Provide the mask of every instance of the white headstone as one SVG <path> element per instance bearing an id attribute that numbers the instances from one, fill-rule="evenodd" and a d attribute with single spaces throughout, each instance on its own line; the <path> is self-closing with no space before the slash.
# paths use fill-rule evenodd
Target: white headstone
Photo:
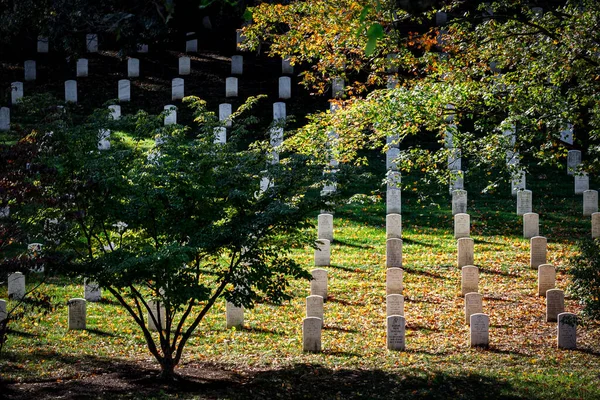
<path id="1" fill-rule="evenodd" d="M 449 150 L 449 154 L 447 159 L 448 165 L 448 169 L 451 170 L 461 170 L 462 168 L 462 164 L 461 153 L 460 149 L 454 148 L 453 148 Z"/>
<path id="2" fill-rule="evenodd" d="M 387 334 L 386 339 L 387 349 L 393 351 L 401 351 L 405 350 L 405 317 L 400 315 L 392 315 L 387 317 Z"/>
<path id="3" fill-rule="evenodd" d="M 306 298 L 306 317 L 317 317 L 323 321 L 324 317 L 324 304 L 323 297 L 316 295 L 312 295 L 307 297 Z"/>
<path id="4" fill-rule="evenodd" d="M 187 40 L 186 41 L 186 52 L 197 52 L 198 50 L 198 40 L 196 39 L 189 39 Z M 188 33 L 188 36 L 193 36 L 194 33 L 192 32 L 193 33 Z"/>
<path id="5" fill-rule="evenodd" d="M 282 59 L 282 75 L 292 75 L 294 72 L 293 66 L 291 64 L 290 59 L 286 58 L 284 59 Z"/>
<path id="6" fill-rule="evenodd" d="M 401 294 L 403 290 L 403 269 L 396 267 L 386 268 L 386 295 L 395 294 Z"/>
<path id="7" fill-rule="evenodd" d="M 65 94 L 65 102 L 70 102 L 77 103 L 78 99 L 77 86 L 77 81 L 73 80 L 68 80 L 64 82 Z"/>
<path id="8" fill-rule="evenodd" d="M 106 150 L 110 149 L 110 137 L 111 131 L 107 129 L 101 129 L 99 130 L 98 139 L 98 150 Z"/>
<path id="9" fill-rule="evenodd" d="M 112 105 L 108 106 L 108 108 L 110 111 L 110 117 L 114 120 L 119 120 L 121 116 L 121 106 L 119 105 Z"/>
<path id="10" fill-rule="evenodd" d="M 318 318 L 314 317 L 308 317 L 303 320 L 303 325 L 302 329 L 303 335 L 303 352 L 320 352 L 322 347 L 321 342 L 321 334 L 322 320 Z"/>
<path id="11" fill-rule="evenodd" d="M 165 309 L 159 302 L 151 299 L 148 303 L 148 307 L 149 309 L 147 317 L 147 321 L 148 330 L 153 331 L 159 331 L 158 322 L 162 331 L 166 329 L 166 316 Z"/>
<path id="12" fill-rule="evenodd" d="M 600 238 L 600 212 L 597 212 L 592 214 L 592 219 L 591 217 L 592 223 L 592 238 Z"/>
<path id="13" fill-rule="evenodd" d="M 474 314 L 483 313 L 482 300 L 483 296 L 480 294 L 475 292 L 471 292 L 464 295 L 465 309 L 464 307 L 465 313 L 465 321 L 466 325 L 470 325 L 470 317 Z"/>
<path id="14" fill-rule="evenodd" d="M 231 61 L 231 75 L 242 75 L 243 73 L 243 56 L 241 55 L 233 55 Z"/>
<path id="15" fill-rule="evenodd" d="M 523 237 L 527 239 L 531 239 L 532 237 L 539 236 L 539 215 L 536 213 L 524 213 L 523 216 Z"/>
<path id="16" fill-rule="evenodd" d="M 461 238 L 457 240 L 457 257 L 458 267 L 461 268 L 465 266 L 474 264 L 474 240 L 471 238 Z"/>
<path id="17" fill-rule="evenodd" d="M 286 111 L 286 104 L 283 102 L 277 102 L 273 103 L 273 120 L 277 122 L 281 122 L 286 119 L 287 116 Z"/>
<path id="18" fill-rule="evenodd" d="M 97 34 L 87 34 L 86 37 L 86 44 L 87 52 L 93 53 L 97 53 L 98 51 L 98 38 Z"/>
<path id="19" fill-rule="evenodd" d="M 10 130 L 10 109 L 7 107 L 1 107 L 0 110 L 0 131 L 6 131 Z"/>
<path id="20" fill-rule="evenodd" d="M 587 190 L 583 192 L 583 216 L 590 216 L 597 212 L 598 212 L 598 191 L 594 190 Z"/>
<path id="21" fill-rule="evenodd" d="M 235 305 L 231 302 L 227 301 L 226 304 L 226 325 L 227 329 L 234 327 L 239 328 L 243 327 L 244 321 L 244 307 L 239 305 L 239 307 Z"/>
<path id="22" fill-rule="evenodd" d="M 333 242 L 333 214 L 318 214 L 318 239 L 326 239 Z"/>
<path id="23" fill-rule="evenodd" d="M 386 197 L 386 214 L 401 214 L 401 189 L 388 189 Z"/>
<path id="24" fill-rule="evenodd" d="M 475 313 L 470 316 L 470 347 L 476 347 L 478 346 L 485 347 L 489 346 L 489 316 L 485 314 L 481 313 Z"/>
<path id="25" fill-rule="evenodd" d="M 219 121 L 225 123 L 223 124 L 227 127 L 231 127 L 232 126 L 232 122 L 230 118 L 230 117 L 232 113 L 232 105 L 229 103 L 221 103 L 223 104 L 219 104 Z"/>
<path id="26" fill-rule="evenodd" d="M 577 327 L 577 316 L 572 313 L 564 312 L 557 315 L 557 347 L 565 349 L 577 349 L 577 333 L 576 335 Z"/>
<path id="27" fill-rule="evenodd" d="M 97 283 L 96 282 L 92 282 L 85 279 L 84 282 L 84 297 L 86 301 L 91 302 L 97 302 L 101 300 L 101 289 Z"/>
<path id="28" fill-rule="evenodd" d="M 319 239 L 316 243 L 316 248 L 314 252 L 314 260 L 315 266 L 330 266 L 330 241 L 326 239 Z"/>
<path id="29" fill-rule="evenodd" d="M 49 41 L 48 37 L 38 36 L 37 45 L 37 52 L 40 53 L 48 53 L 49 51 Z"/>
<path id="30" fill-rule="evenodd" d="M 583 194 L 585 190 L 589 190 L 589 177 L 587 173 L 582 173 L 580 174 L 576 174 L 574 177 L 574 190 L 575 194 Z"/>
<path id="31" fill-rule="evenodd" d="M 75 298 L 68 301 L 68 330 L 86 330 L 86 300 L 81 298 Z"/>
<path id="32" fill-rule="evenodd" d="M 7 318 L 7 304 L 5 300 L 0 299 L 0 323 Z"/>
<path id="33" fill-rule="evenodd" d="M 540 236 L 535 236 L 530 239 L 530 267 L 537 269 L 539 265 L 546 264 L 547 248 L 547 238 Z"/>
<path id="34" fill-rule="evenodd" d="M 129 80 L 123 79 L 118 81 L 118 97 L 119 101 L 124 102 L 129 102 L 131 99 L 131 85 Z"/>
<path id="35" fill-rule="evenodd" d="M 215 137 L 215 143 L 225 144 L 227 139 L 227 129 L 224 127 L 217 127 L 213 130 Z"/>
<path id="36" fill-rule="evenodd" d="M 400 154 L 400 149 L 396 147 L 390 147 L 386 152 L 386 168 L 389 169 L 393 170 L 397 170 L 398 167 L 396 161 L 398 158 Z"/>
<path id="37" fill-rule="evenodd" d="M 184 95 L 184 80 L 181 78 L 174 78 L 172 81 L 172 100 L 174 101 L 183 99 Z"/>
<path id="38" fill-rule="evenodd" d="M 452 191 L 452 216 L 460 213 L 465 214 L 467 213 L 467 191 L 461 189 Z"/>
<path id="39" fill-rule="evenodd" d="M 344 94 L 344 88 L 345 84 L 344 79 L 340 78 L 341 77 L 337 77 L 332 79 L 332 97 L 335 98 L 341 98 Z"/>
<path id="40" fill-rule="evenodd" d="M 279 98 L 282 99 L 287 99 L 291 98 L 291 78 L 287 76 L 284 76 L 279 78 Z"/>
<path id="41" fill-rule="evenodd" d="M 323 269 L 314 269 L 311 271 L 312 277 L 310 284 L 310 292 L 311 296 L 314 295 L 321 296 L 325 302 L 327 301 L 328 291 L 328 286 L 327 271 Z"/>
<path id="42" fill-rule="evenodd" d="M 455 215 L 454 216 L 454 238 L 457 239 L 470 236 L 470 216 L 467 214 L 460 213 Z"/>
<path id="43" fill-rule="evenodd" d="M 78 59 L 76 63 L 76 76 L 79 77 L 87 77 L 88 75 L 88 59 L 82 58 L 83 59 Z"/>
<path id="44" fill-rule="evenodd" d="M 451 173 L 449 188 L 450 195 L 453 191 L 458 190 L 463 190 L 464 188 L 464 172 L 459 170 L 452 170 Z"/>
<path id="45" fill-rule="evenodd" d="M 229 77 L 227 78 L 226 79 L 226 97 L 237 97 L 238 95 L 238 78 L 234 77 Z"/>
<path id="46" fill-rule="evenodd" d="M 386 316 L 399 315 L 404 316 L 404 297 L 400 294 L 390 294 L 386 296 Z"/>
<path id="47" fill-rule="evenodd" d="M 517 215 L 523 215 L 527 213 L 532 213 L 532 190 L 521 190 L 517 192 Z"/>
<path id="48" fill-rule="evenodd" d="M 24 96 L 24 92 L 23 83 L 21 82 L 12 82 L 11 85 L 11 104 L 15 105 L 19 99 L 20 99 Z"/>
<path id="49" fill-rule="evenodd" d="M 402 236 L 402 219 L 401 214 L 392 213 L 386 215 L 386 239 L 396 238 L 401 240 Z"/>
<path id="50" fill-rule="evenodd" d="M 551 289 L 555 289 L 555 283 L 556 275 L 554 266 L 547 264 L 543 264 L 538 266 L 538 296 L 546 296 L 546 292 Z"/>
<path id="51" fill-rule="evenodd" d="M 139 77 L 140 75 L 140 63 L 139 59 L 135 58 L 129 58 L 127 63 L 128 69 L 128 77 L 132 78 L 133 77 Z"/>
<path id="52" fill-rule="evenodd" d="M 573 145 L 573 125 L 569 123 L 563 129 L 560 133 L 561 137 L 561 140 L 566 143 Z"/>
<path id="53" fill-rule="evenodd" d="M 391 238 L 386 240 L 386 267 L 391 268 L 395 267 L 402 268 L 402 240 L 397 238 Z"/>
<path id="54" fill-rule="evenodd" d="M 190 57 L 184 56 L 180 57 L 179 56 L 179 60 L 178 69 L 179 75 L 189 75 L 191 72 L 191 61 Z"/>
<path id="55" fill-rule="evenodd" d="M 25 276 L 20 272 L 16 272 L 8 275 L 8 297 L 14 299 L 21 299 L 25 296 L 26 292 L 25 283 Z"/>
<path id="56" fill-rule="evenodd" d="M 577 150 L 570 150 L 568 151 L 567 162 L 567 171 L 568 175 L 574 175 L 576 171 L 578 166 L 580 165 L 582 160 L 582 156 L 581 151 Z"/>
<path id="57" fill-rule="evenodd" d="M 164 124 L 165 126 L 175 124 L 177 123 L 177 107 L 173 105 L 168 105 L 164 106 L 165 115 L 164 120 Z"/>
<path id="58" fill-rule="evenodd" d="M 551 289 L 546 291 L 546 322 L 556 322 L 559 314 L 564 312 L 564 292 L 559 289 Z"/>
<path id="59" fill-rule="evenodd" d="M 24 80 L 27 81 L 32 81 L 36 80 L 37 75 L 36 66 L 36 61 L 34 60 L 28 60 L 24 62 Z"/>
<path id="60" fill-rule="evenodd" d="M 464 297 L 468 293 L 474 292 L 478 292 L 479 275 L 479 271 L 478 267 L 470 265 L 462 267 L 461 274 L 461 292 Z"/>
<path id="61" fill-rule="evenodd" d="M 513 196 L 517 196 L 519 192 L 526 190 L 526 176 L 525 171 L 522 169 L 517 172 L 516 176 L 512 177 L 511 182 L 511 192 Z"/>

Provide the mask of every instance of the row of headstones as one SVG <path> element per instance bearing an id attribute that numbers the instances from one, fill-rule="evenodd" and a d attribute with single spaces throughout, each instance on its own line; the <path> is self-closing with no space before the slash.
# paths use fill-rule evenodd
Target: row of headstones
<path id="1" fill-rule="evenodd" d="M 546 237 L 539 236 L 535 236 L 530 239 L 530 267 L 536 268 L 540 265 L 546 264 L 547 260 L 547 241 Z M 469 237 L 462 237 L 457 240 L 457 264 L 459 268 L 469 265 L 474 265 L 474 240 Z"/>
<path id="2" fill-rule="evenodd" d="M 20 272 L 14 272 L 8 276 L 7 282 L 8 296 L 11 299 L 20 300 L 24 298 L 26 294 L 26 282 L 25 275 Z M 84 294 L 85 300 L 93 302 L 101 301 L 101 288 L 94 282 L 84 280 Z"/>

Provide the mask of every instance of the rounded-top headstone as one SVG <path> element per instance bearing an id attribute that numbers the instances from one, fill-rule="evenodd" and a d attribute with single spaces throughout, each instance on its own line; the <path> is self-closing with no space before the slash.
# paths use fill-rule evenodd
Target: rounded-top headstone
<path id="1" fill-rule="evenodd" d="M 465 313 L 465 323 L 470 326 L 470 319 L 471 315 L 479 313 L 483 313 L 483 309 L 482 302 L 483 296 L 478 293 L 473 292 L 465 294 L 464 299 L 465 309 L 464 307 Z"/>
<path id="2" fill-rule="evenodd" d="M 536 213 L 525 213 L 523 216 L 523 237 L 527 239 L 531 239 L 532 237 L 539 236 L 539 215 Z"/>
<path id="3" fill-rule="evenodd" d="M 68 330 L 86 330 L 86 300 L 81 298 L 75 298 L 68 301 Z"/>
<path id="4" fill-rule="evenodd" d="M 325 302 L 327 301 L 328 291 L 327 284 L 328 286 L 327 275 L 327 270 L 317 268 L 311 271 L 312 277 L 310 284 L 310 294 L 313 295 L 321 296 Z"/>
<path id="5" fill-rule="evenodd" d="M 397 239 L 402 239 L 402 218 L 401 214 L 392 213 L 386 215 L 386 239 L 396 238 Z"/>
<path id="6" fill-rule="evenodd" d="M 530 264 L 531 268 L 536 268 L 540 265 L 547 263 L 547 239 L 542 236 L 535 236 L 530 239 Z"/>
<path id="7" fill-rule="evenodd" d="M 334 234 L 333 215 L 331 214 L 318 214 L 318 239 L 326 239 L 331 242 L 334 238 Z"/>
<path id="8" fill-rule="evenodd" d="M 470 316 L 470 347 L 489 347 L 489 316 L 485 314 L 481 313 L 475 313 Z"/>
<path id="9" fill-rule="evenodd" d="M 402 267 L 402 240 L 397 238 L 391 238 L 386 240 L 386 267 L 389 268 L 397 267 L 400 268 Z"/>
<path id="10" fill-rule="evenodd" d="M 565 349 L 577 349 L 577 316 L 572 313 L 564 312 L 557 315 L 557 347 Z"/>
<path id="11" fill-rule="evenodd" d="M 465 266 L 474 264 L 474 240 L 471 238 L 461 238 L 457 240 L 457 259 L 458 267 L 461 268 Z"/>
<path id="12" fill-rule="evenodd" d="M 556 274 L 554 266 L 549 264 L 543 264 L 538 266 L 538 296 L 546 296 L 546 292 L 551 289 L 554 289 L 555 285 Z"/>
<path id="13" fill-rule="evenodd" d="M 303 325 L 302 329 L 303 335 L 303 352 L 320 352 L 322 347 L 321 341 L 321 337 L 322 319 L 315 317 L 308 317 L 303 320 Z"/>
<path id="14" fill-rule="evenodd" d="M 405 332 L 406 324 L 405 317 L 400 315 L 391 315 L 387 317 L 387 334 L 386 339 L 387 349 L 393 351 L 400 351 L 405 350 Z"/>

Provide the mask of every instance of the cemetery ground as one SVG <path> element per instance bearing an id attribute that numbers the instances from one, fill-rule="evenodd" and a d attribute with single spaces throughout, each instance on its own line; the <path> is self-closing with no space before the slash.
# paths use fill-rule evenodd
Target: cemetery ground
<path id="1" fill-rule="evenodd" d="M 537 271 L 529 267 L 529 240 L 522 238 L 522 218 L 516 215 L 516 200 L 509 195 L 509 185 L 500 186 L 495 193 L 476 194 L 478 178 L 467 175 L 468 212 L 471 216 L 471 237 L 475 239 L 475 263 L 480 269 L 479 292 L 483 294 L 483 311 L 490 315 L 490 348 L 482 349 L 468 347 L 469 330 L 465 323 L 450 203 L 446 188 L 439 188 L 440 193 L 419 203 L 417 193 L 422 190 L 405 178 L 409 188 L 403 192 L 403 255 L 406 332 L 406 351 L 394 352 L 386 351 L 385 320 L 385 203 L 366 200 L 346 205 L 334 213 L 335 232 L 329 273 L 329 296 L 324 308 L 323 353 L 303 354 L 301 328 L 309 281 L 293 282 L 294 300 L 283 305 L 263 304 L 246 311 L 243 329 L 225 329 L 225 301 L 214 307 L 189 342 L 184 359 L 177 371 L 186 378 L 173 387 L 157 382 L 158 367 L 146 349 L 141 333 L 114 299 L 106 291 L 100 303 L 88 303 L 87 331 L 67 331 L 67 300 L 83 295 L 83 283 L 51 278 L 38 289 L 51 295 L 56 309 L 48 315 L 30 315 L 15 324 L 0 360 L 1 396 L 12 399 L 45 398 L 241 398 L 422 398 L 589 399 L 600 398 L 600 327 L 597 322 L 578 326 L 578 350 L 556 349 L 556 323 L 545 323 L 545 298 L 537 296 Z M 564 170 L 547 170 L 535 166 L 528 177 L 528 186 L 533 192 L 533 211 L 540 214 L 540 234 L 548 238 L 548 262 L 557 268 L 556 288 L 566 290 L 565 311 L 577 313 L 580 309 L 579 301 L 568 293 L 567 259 L 575 253 L 574 240 L 590 236 L 590 217 L 582 217 L 582 197 L 573 195 L 573 183 Z M 313 249 L 303 249 L 295 255 L 311 270 Z M 0 298 L 6 298 L 6 287 L 0 288 Z M 29 278 L 28 285 L 36 285 L 35 278 Z"/>

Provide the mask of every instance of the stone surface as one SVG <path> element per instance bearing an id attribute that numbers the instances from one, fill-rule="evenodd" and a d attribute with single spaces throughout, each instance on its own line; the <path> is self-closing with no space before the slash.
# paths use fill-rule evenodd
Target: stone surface
<path id="1" fill-rule="evenodd" d="M 68 330 L 86 330 L 86 300 L 81 298 L 75 298 L 68 301 Z"/>
<path id="2" fill-rule="evenodd" d="M 455 148 L 451 148 L 449 152 L 447 159 L 448 167 L 449 170 L 458 171 L 462 169 L 462 162 L 461 153 L 460 149 Z"/>
<path id="3" fill-rule="evenodd" d="M 564 312 L 559 314 L 558 313 L 557 322 L 558 320 L 557 329 L 557 347 L 564 349 L 577 349 L 577 316 L 572 313 Z"/>
<path id="4" fill-rule="evenodd" d="M 470 216 L 467 214 L 461 213 L 454 215 L 454 238 L 457 239 L 471 236 L 470 235 Z"/>
<path id="5" fill-rule="evenodd" d="M 318 239 L 326 239 L 333 242 L 333 235 L 334 237 L 333 228 L 334 230 L 333 221 L 333 214 L 318 214 Z"/>
<path id="6" fill-rule="evenodd" d="M 395 147 L 390 147 L 386 152 L 386 168 L 389 170 L 397 170 L 397 165 L 396 161 L 398 158 L 400 153 L 400 149 Z"/>
<path id="7" fill-rule="evenodd" d="M 312 277 L 310 284 L 310 294 L 313 295 L 321 296 L 325 302 L 327 301 L 328 291 L 328 284 L 327 271 L 323 269 L 314 269 L 311 271 Z"/>
<path id="8" fill-rule="evenodd" d="M 230 127 L 232 126 L 232 122 L 230 118 L 230 117 L 232 113 L 232 105 L 229 103 L 221 103 L 223 104 L 219 104 L 219 122 L 220 120 L 223 124 L 224 122 L 225 127 Z"/>
<path id="9" fill-rule="evenodd" d="M 538 266 L 538 296 L 546 296 L 547 290 L 554 289 L 555 285 L 556 275 L 554 266 L 547 264 L 543 264 Z"/>
<path id="10" fill-rule="evenodd" d="M 556 322 L 559 314 L 564 312 L 564 292 L 559 289 L 551 289 L 546 291 L 546 322 Z"/>
<path id="11" fill-rule="evenodd" d="M 474 292 L 478 292 L 479 274 L 479 270 L 477 266 L 468 265 L 461 268 L 461 292 L 464 297 L 468 293 Z"/>
<path id="12" fill-rule="evenodd" d="M 591 217 L 592 223 L 592 238 L 600 238 L 600 212 L 598 212 L 592 214 L 592 219 Z"/>
<path id="13" fill-rule="evenodd" d="M 9 275 L 7 280 L 8 282 L 8 295 L 9 299 L 22 299 L 25 295 L 26 291 L 25 284 L 25 276 L 20 272 L 16 272 Z"/>
<path id="14" fill-rule="evenodd" d="M 387 349 L 393 351 L 401 351 L 405 350 L 405 317 L 398 315 L 392 315 L 387 317 L 387 332 L 386 339 Z"/>
<path id="15" fill-rule="evenodd" d="M 461 238 L 457 240 L 457 259 L 458 267 L 461 268 L 465 266 L 474 264 L 474 240 L 471 238 Z"/>
<path id="16" fill-rule="evenodd" d="M 131 99 L 131 85 L 130 81 L 126 79 L 123 79 L 118 81 L 118 97 L 119 101 L 124 102 L 129 102 Z"/>
<path id="17" fill-rule="evenodd" d="M 321 340 L 321 336 L 322 320 L 318 318 L 314 317 L 308 317 L 303 320 L 302 333 L 303 331 L 303 352 L 320 352 L 322 348 Z"/>
<path id="18" fill-rule="evenodd" d="M 489 316 L 485 314 L 481 313 L 475 313 L 470 316 L 470 347 L 489 347 Z"/>
<path id="19" fill-rule="evenodd" d="M 287 59 L 282 59 L 282 75 L 292 75 L 294 72 L 293 66 L 291 64 L 290 60 L 286 58 Z"/>
<path id="20" fill-rule="evenodd" d="M 279 98 L 282 99 L 290 99 L 291 97 L 291 78 L 286 76 L 284 76 L 279 78 Z"/>
<path id="21" fill-rule="evenodd" d="M 573 145 L 573 125 L 569 123 L 561 130 L 560 134 L 561 136 L 561 140 L 566 143 Z"/>
<path id="22" fill-rule="evenodd" d="M 165 115 L 164 120 L 164 126 L 169 125 L 176 124 L 177 122 L 177 107 L 173 105 L 165 105 L 164 108 Z"/>
<path id="23" fill-rule="evenodd" d="M 317 317 L 323 321 L 324 317 L 324 304 L 323 297 L 318 295 L 313 295 L 306 297 L 306 318 L 313 317 Z"/>
<path id="24" fill-rule="evenodd" d="M 27 81 L 32 81 L 36 80 L 37 77 L 36 62 L 35 60 L 28 60 L 24 62 L 24 80 Z"/>
<path id="25" fill-rule="evenodd" d="M 101 300 L 101 289 L 97 283 L 96 282 L 88 281 L 86 278 L 84 281 L 84 297 L 86 301 L 91 302 L 97 302 Z"/>
<path id="26" fill-rule="evenodd" d="M 181 78 L 176 78 L 172 79 L 172 101 L 180 100 L 183 99 L 184 95 L 184 80 Z"/>
<path id="27" fill-rule="evenodd" d="M 76 76 L 79 77 L 88 77 L 88 63 L 89 65 L 88 59 L 82 58 L 77 60 L 76 65 Z"/>
<path id="28" fill-rule="evenodd" d="M 386 214 L 401 214 L 401 189 L 388 189 L 386 193 Z"/>
<path id="29" fill-rule="evenodd" d="M 335 98 L 339 98 L 343 97 L 344 93 L 344 88 L 345 84 L 344 79 L 340 78 L 341 77 L 337 77 L 332 79 L 332 97 Z"/>
<path id="30" fill-rule="evenodd" d="M 455 170 L 457 171 L 452 171 L 450 179 L 449 190 L 450 195 L 454 190 L 464 190 L 464 172 L 459 170 Z"/>
<path id="31" fill-rule="evenodd" d="M 93 53 L 97 53 L 98 51 L 98 35 L 96 34 L 87 34 L 86 37 L 86 46 L 87 52 Z"/>
<path id="32" fill-rule="evenodd" d="M 159 327 L 157 325 L 160 321 L 160 327 L 163 331 L 166 327 L 166 317 L 165 310 L 160 304 L 160 302 L 151 299 L 148 303 L 148 307 L 149 309 L 147 317 L 147 326 L 150 331 L 158 331 Z"/>
<path id="33" fill-rule="evenodd" d="M 276 102 L 274 103 L 273 104 L 273 120 L 277 122 L 283 122 L 283 120 L 285 120 L 287 116 L 286 111 L 286 104 L 283 102 Z"/>
<path id="34" fill-rule="evenodd" d="M 225 144 L 227 140 L 227 129 L 224 127 L 218 127 L 213 130 L 215 137 L 215 143 Z"/>
<path id="35" fill-rule="evenodd" d="M 226 304 L 226 328 L 228 329 L 233 327 L 237 328 L 241 328 L 244 323 L 244 307 L 239 305 L 239 307 L 235 305 L 231 302 L 227 301 Z"/>
<path id="36" fill-rule="evenodd" d="M 465 214 L 467 213 L 467 191 L 461 189 L 452 191 L 452 216 L 460 213 Z"/>
<path id="37" fill-rule="evenodd" d="M 179 75 L 189 75 L 191 72 L 191 61 L 190 57 L 184 56 L 180 57 L 179 56 L 178 65 L 178 71 Z"/>
<path id="38" fill-rule="evenodd" d="M 108 106 L 108 108 L 110 111 L 110 117 L 114 120 L 119 120 L 121 116 L 121 106 L 119 105 L 112 105 Z"/>
<path id="39" fill-rule="evenodd" d="M 539 215 L 536 213 L 524 213 L 523 216 L 523 237 L 527 239 L 531 239 L 532 237 L 539 236 Z"/>
<path id="40" fill-rule="evenodd" d="M 67 80 L 69 81 L 65 81 L 64 85 L 65 93 L 65 102 L 68 102 L 77 103 L 78 99 L 77 85 L 77 81 L 73 80 Z"/>
<path id="41" fill-rule="evenodd" d="M 237 97 L 238 95 L 238 78 L 234 77 L 229 77 L 227 78 L 226 79 L 226 97 Z"/>
<path id="42" fill-rule="evenodd" d="M 0 300 L 0 322 L 6 319 L 7 317 L 7 304 L 5 300 L 1 299 Z"/>
<path id="43" fill-rule="evenodd" d="M 196 39 L 189 39 L 191 40 L 186 40 L 186 47 L 185 51 L 188 52 L 197 52 L 198 50 L 198 40 Z"/>
<path id="44" fill-rule="evenodd" d="M 570 150 L 568 151 L 567 160 L 567 174 L 570 175 L 575 175 L 575 173 L 582 160 L 582 156 L 581 151 L 577 150 Z"/>
<path id="45" fill-rule="evenodd" d="M 129 58 L 127 63 L 128 69 L 128 77 L 132 78 L 133 77 L 139 77 L 140 75 L 140 60 L 136 58 Z"/>
<path id="46" fill-rule="evenodd" d="M 11 85 L 11 104 L 16 105 L 19 99 L 21 99 L 24 95 L 24 90 L 23 83 L 21 82 L 12 82 Z"/>
<path id="47" fill-rule="evenodd" d="M 401 214 L 392 213 L 386 215 L 386 239 L 396 238 L 397 239 L 402 239 L 402 218 Z"/>
<path id="48" fill-rule="evenodd" d="M 522 191 L 526 190 L 526 175 L 525 171 L 521 169 L 516 174 L 511 180 L 511 192 L 513 196 L 518 196 L 518 193 Z"/>
<path id="49" fill-rule="evenodd" d="M 464 306 L 465 316 L 465 321 L 466 325 L 470 325 L 470 317 L 474 314 L 483 313 L 482 301 L 483 297 L 481 294 L 475 292 L 471 292 L 464 295 L 464 300 L 465 308 Z"/>
<path id="50" fill-rule="evenodd" d="M 10 109 L 7 107 L 1 107 L 0 110 L 0 131 L 6 131 L 10 130 Z"/>
<path id="51" fill-rule="evenodd" d="M 527 213 L 532 213 L 532 192 L 529 190 L 521 190 L 517 192 L 517 215 L 523 215 Z"/>
<path id="52" fill-rule="evenodd" d="M 110 143 L 110 137 L 111 131 L 107 129 L 100 129 L 98 135 L 98 150 L 106 150 L 110 149 L 111 144 Z"/>
<path id="53" fill-rule="evenodd" d="M 40 36 L 38 36 L 37 45 L 37 52 L 40 53 L 48 53 L 49 51 L 49 41 L 48 37 Z"/>
<path id="54" fill-rule="evenodd" d="M 397 294 L 401 294 L 403 290 L 403 268 L 391 267 L 386 269 L 386 295 Z"/>
<path id="55" fill-rule="evenodd" d="M 243 73 L 243 56 L 239 55 L 233 55 L 231 61 L 231 75 L 242 75 Z"/>
<path id="56" fill-rule="evenodd" d="M 402 267 L 402 240 L 397 238 L 391 238 L 386 240 L 386 267 L 389 268 L 397 267 L 400 268 Z"/>
<path id="57" fill-rule="evenodd" d="M 530 267 L 537 269 L 539 265 L 546 264 L 547 252 L 547 239 L 542 236 L 535 236 L 530 239 Z"/>
<path id="58" fill-rule="evenodd" d="M 386 296 L 386 316 L 388 317 L 393 315 L 397 315 L 404 316 L 404 296 L 400 294 L 390 294 Z"/>
<path id="59" fill-rule="evenodd" d="M 314 253 L 314 262 L 315 266 L 330 266 L 330 241 L 326 239 L 319 239 L 316 243 L 317 247 Z"/>
<path id="60" fill-rule="evenodd" d="M 574 177 L 574 191 L 576 195 L 580 195 L 584 193 L 585 191 L 589 190 L 589 177 L 587 173 L 583 173 L 581 174 L 576 174 Z"/>
<path id="61" fill-rule="evenodd" d="M 583 216 L 590 216 L 594 213 L 598 212 L 598 192 L 595 190 L 587 190 L 583 192 Z"/>
<path id="62" fill-rule="evenodd" d="M 387 190 L 401 190 L 402 177 L 400 172 L 398 171 L 393 171 L 391 170 L 386 172 L 386 180 Z"/>

